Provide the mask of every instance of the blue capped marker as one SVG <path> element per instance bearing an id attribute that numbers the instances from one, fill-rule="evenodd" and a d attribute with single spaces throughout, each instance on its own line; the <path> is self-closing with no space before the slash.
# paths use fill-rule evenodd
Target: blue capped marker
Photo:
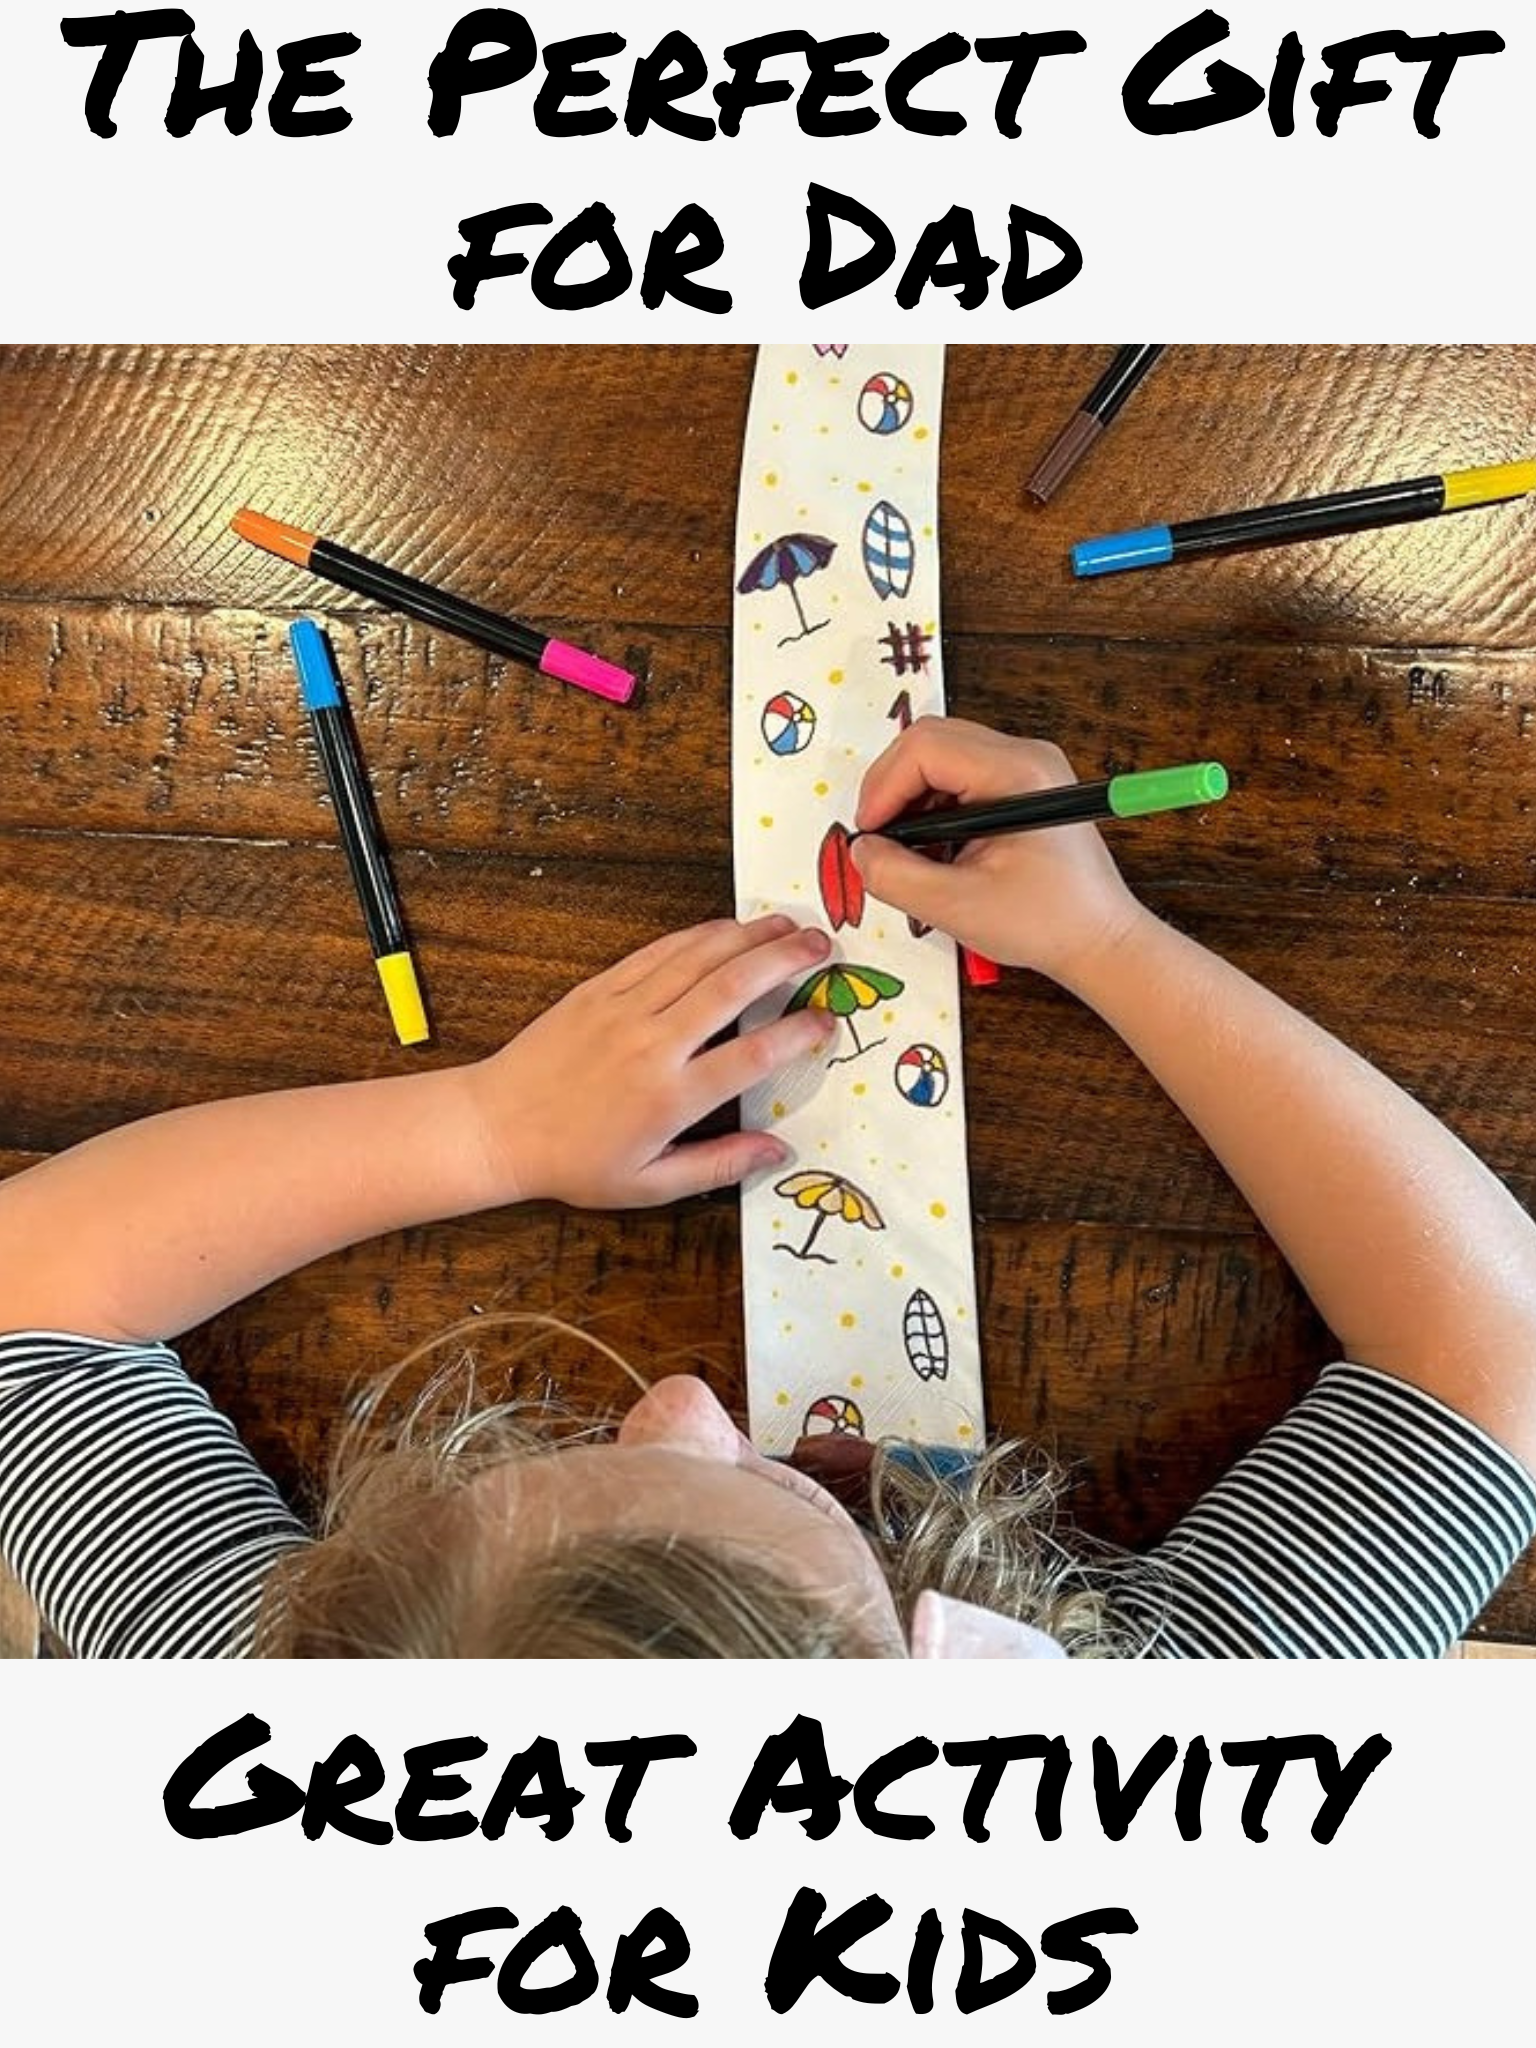
<path id="1" fill-rule="evenodd" d="M 339 688 L 329 645 L 322 631 L 310 620 L 299 620 L 290 627 L 290 643 L 303 697 L 339 825 L 341 839 L 363 914 L 371 948 L 400 1044 L 419 1044 L 430 1035 L 415 968 L 406 940 L 403 922 L 385 857 L 371 790 Z"/>
<path id="2" fill-rule="evenodd" d="M 1163 564 L 1172 560 L 1175 554 L 1173 531 L 1168 525 L 1158 525 L 1078 542 L 1071 548 L 1073 573 L 1080 578 Z"/>
<path id="3" fill-rule="evenodd" d="M 1265 546 L 1410 521 L 1497 503 L 1536 492 L 1536 461 L 1528 460 L 1432 475 L 1165 525 L 1154 526 L 1080 542 L 1071 548 L 1072 569 L 1079 578 L 1150 566 L 1236 548 Z"/>

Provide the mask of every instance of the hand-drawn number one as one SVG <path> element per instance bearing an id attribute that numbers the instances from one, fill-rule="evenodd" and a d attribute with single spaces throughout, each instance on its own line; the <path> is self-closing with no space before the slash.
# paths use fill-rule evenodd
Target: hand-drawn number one
<path id="1" fill-rule="evenodd" d="M 994 985 L 1001 977 L 997 964 L 968 947 L 961 947 L 963 969 L 968 983 L 972 987 Z M 905 732 L 912 723 L 913 715 L 909 690 L 902 690 L 894 700 L 886 716 L 896 721 L 900 730 Z M 912 937 L 919 938 L 925 937 L 933 927 L 909 915 L 907 921 Z"/>
<path id="2" fill-rule="evenodd" d="M 887 717 L 897 722 L 900 732 L 910 728 L 913 718 L 910 691 L 903 689 L 897 696 L 888 710 Z M 931 931 L 932 926 L 909 914 L 907 920 L 910 934 L 915 938 L 923 938 Z"/>

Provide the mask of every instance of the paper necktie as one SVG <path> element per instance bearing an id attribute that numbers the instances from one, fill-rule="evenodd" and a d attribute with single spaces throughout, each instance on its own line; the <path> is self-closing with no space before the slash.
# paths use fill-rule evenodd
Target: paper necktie
<path id="1" fill-rule="evenodd" d="M 742 1190 L 741 1217 L 751 1435 L 765 1452 L 785 1452 L 804 1434 L 895 1435 L 954 1447 L 980 1444 L 983 1415 L 968 1182 L 956 951 L 951 939 L 866 896 L 847 844 L 864 769 L 912 718 L 944 709 L 939 628 L 938 469 L 944 351 L 941 346 L 767 345 L 758 353 L 739 490 L 733 647 L 733 822 L 738 916 L 784 911 L 833 933 L 830 963 L 748 1013 L 744 1028 L 799 1006 L 825 1010 L 837 1028 L 832 1049 L 743 1098 L 743 1125 L 771 1129 L 793 1148 L 793 1161 Z"/>

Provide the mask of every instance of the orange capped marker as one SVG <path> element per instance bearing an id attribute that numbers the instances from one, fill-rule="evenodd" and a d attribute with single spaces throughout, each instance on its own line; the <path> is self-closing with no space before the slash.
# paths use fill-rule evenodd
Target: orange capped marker
<path id="1" fill-rule="evenodd" d="M 231 528 L 245 540 L 333 582 L 523 662 L 543 673 L 618 703 L 629 702 L 637 683 L 632 673 L 572 645 L 542 634 L 524 622 L 511 619 L 357 554 L 335 542 L 246 508 L 235 514 Z"/>

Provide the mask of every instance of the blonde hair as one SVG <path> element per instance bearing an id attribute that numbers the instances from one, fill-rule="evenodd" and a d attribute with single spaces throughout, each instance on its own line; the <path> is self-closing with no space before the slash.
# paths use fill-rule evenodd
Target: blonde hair
<path id="1" fill-rule="evenodd" d="M 253 1654 L 295 1658 L 824 1658 L 889 1654 L 860 1633 L 831 1598 L 809 1593 L 725 1542 L 677 1535 L 584 1535 L 550 1545 L 508 1573 L 505 1525 L 472 1494 L 473 1482 L 489 1470 L 611 1437 L 612 1425 L 581 1421 L 554 1399 L 487 1399 L 475 1352 L 466 1348 L 398 1408 L 390 1400 L 411 1368 L 446 1344 L 494 1328 L 527 1332 L 536 1343 L 554 1332 L 590 1346 L 644 1387 L 647 1383 L 622 1356 L 591 1333 L 553 1317 L 509 1311 L 454 1325 L 374 1382 L 355 1403 L 335 1448 L 317 1541 L 285 1559 L 267 1584 Z M 869 1537 L 904 1625 L 920 1593 L 929 1588 L 1022 1619 L 1054 1635 L 1074 1657 L 1129 1656 L 1145 1650 L 1150 1632 L 1116 1605 L 1132 1578 L 1145 1597 L 1146 1569 L 1137 1559 L 1089 1542 L 1064 1522 L 1062 1470 L 1039 1450 L 1015 1442 L 992 1446 L 959 1475 L 937 1470 L 918 1446 L 877 1444 L 871 1469 Z"/>

